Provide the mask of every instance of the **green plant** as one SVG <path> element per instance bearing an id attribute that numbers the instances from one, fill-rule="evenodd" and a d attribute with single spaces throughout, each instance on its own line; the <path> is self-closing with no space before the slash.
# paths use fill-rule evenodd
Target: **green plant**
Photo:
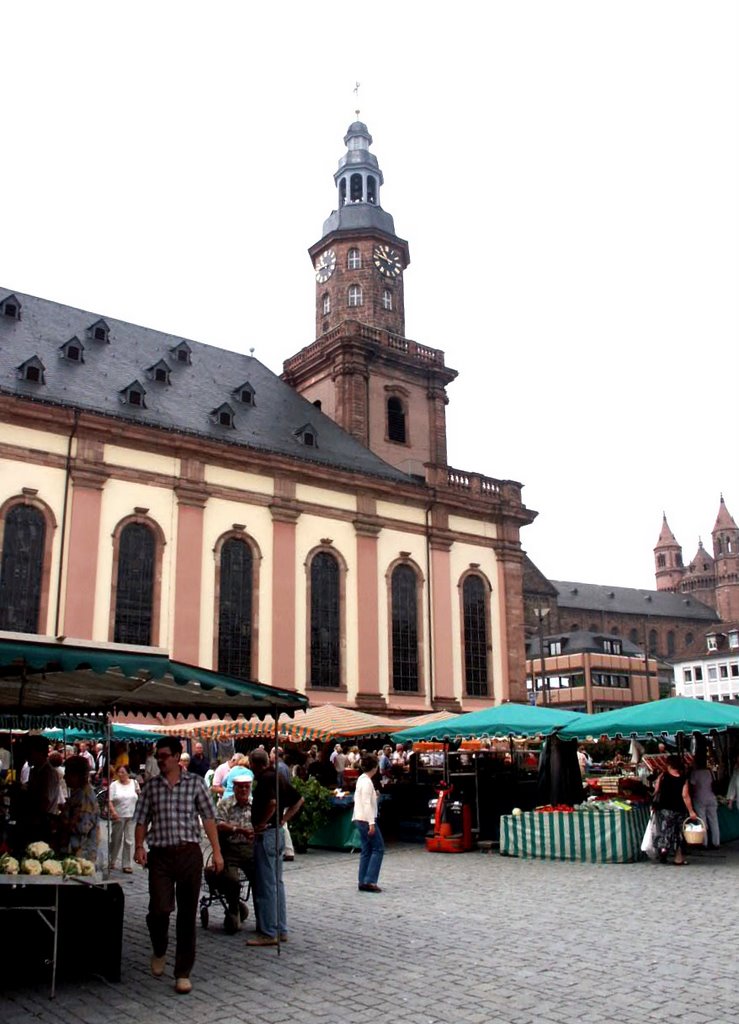
<path id="1" fill-rule="evenodd" d="M 329 820 L 331 805 L 331 793 L 314 776 L 305 780 L 294 778 L 291 783 L 304 799 L 304 804 L 299 814 L 291 821 L 289 826 L 294 845 L 299 850 L 305 850 L 310 839 Z"/>

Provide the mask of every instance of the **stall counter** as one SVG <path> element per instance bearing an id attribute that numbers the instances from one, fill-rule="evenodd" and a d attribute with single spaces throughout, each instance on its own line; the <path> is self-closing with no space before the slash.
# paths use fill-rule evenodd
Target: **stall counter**
<path id="1" fill-rule="evenodd" d="M 630 862 L 641 858 L 641 842 L 650 817 L 650 807 L 635 805 L 630 811 L 617 808 L 575 809 L 571 812 L 527 812 L 516 815 L 501 815 L 500 850 L 501 855 L 558 860 L 584 861 L 594 863 Z"/>

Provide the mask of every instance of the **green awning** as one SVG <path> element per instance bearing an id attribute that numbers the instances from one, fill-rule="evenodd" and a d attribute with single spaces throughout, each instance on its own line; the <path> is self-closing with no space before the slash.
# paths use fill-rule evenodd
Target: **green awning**
<path id="1" fill-rule="evenodd" d="M 693 698 L 677 697 L 624 707 L 620 709 L 589 715 L 581 715 L 579 720 L 563 728 L 559 733 L 561 738 L 596 739 L 601 736 L 614 737 L 643 737 L 651 735 L 673 735 L 677 733 L 689 734 L 695 732 L 704 734 L 714 731 L 724 731 L 729 728 L 739 728 L 739 707 L 718 702 L 697 700 Z"/>
<path id="2" fill-rule="evenodd" d="M 308 700 L 303 694 L 233 677 L 173 660 L 163 651 L 112 644 L 100 644 L 0 633 L 0 715 L 16 717 L 19 726 L 29 716 L 74 716 L 109 713 L 236 714 L 263 716 L 274 711 L 291 713 L 308 706 Z"/>
<path id="3" fill-rule="evenodd" d="M 415 741 L 455 741 L 469 738 L 492 739 L 512 736 L 527 737 L 539 735 L 548 736 L 582 717 L 579 713 L 535 706 L 509 703 L 406 729 L 392 735 L 394 742 Z"/>

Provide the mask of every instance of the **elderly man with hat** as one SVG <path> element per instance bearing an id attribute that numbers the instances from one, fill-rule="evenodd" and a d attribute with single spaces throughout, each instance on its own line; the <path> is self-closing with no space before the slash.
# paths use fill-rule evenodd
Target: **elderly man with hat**
<path id="1" fill-rule="evenodd" d="M 216 821 L 225 867 L 223 873 L 217 877 L 215 884 L 226 900 L 228 909 L 223 928 L 230 934 L 236 933 L 241 926 L 240 888 L 241 884 L 240 871 L 252 882 L 253 870 L 254 833 L 251 816 L 251 792 L 253 775 L 247 768 L 237 774 L 232 781 L 234 795 L 222 798 L 216 809 Z"/>

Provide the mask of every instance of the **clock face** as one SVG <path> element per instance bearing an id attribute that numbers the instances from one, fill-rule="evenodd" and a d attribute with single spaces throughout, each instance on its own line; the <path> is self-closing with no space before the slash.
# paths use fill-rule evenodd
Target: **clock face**
<path id="1" fill-rule="evenodd" d="M 316 277 L 317 283 L 325 283 L 334 272 L 336 265 L 336 255 L 333 249 L 329 249 L 319 256 L 315 265 Z"/>
<path id="2" fill-rule="evenodd" d="M 373 260 L 376 267 L 382 275 L 391 278 L 396 277 L 402 272 L 402 262 L 400 254 L 389 246 L 383 244 L 379 244 L 374 247 L 373 254 Z"/>

